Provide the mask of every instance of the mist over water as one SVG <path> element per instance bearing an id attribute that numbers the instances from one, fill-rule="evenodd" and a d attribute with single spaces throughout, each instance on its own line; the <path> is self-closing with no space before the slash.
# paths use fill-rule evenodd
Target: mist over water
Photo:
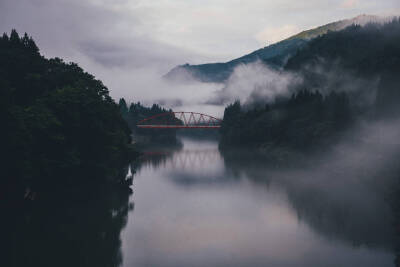
<path id="1" fill-rule="evenodd" d="M 130 164 L 133 175 L 132 195 L 102 186 L 62 193 L 58 191 L 42 194 L 29 206 L 17 206 L 9 210 L 1 225 L 7 231 L 4 240 L 24 240 L 8 243 L 10 251 L 18 251 L 17 261 L 22 267 L 31 262 L 34 266 L 44 266 L 40 263 L 56 262 L 58 266 L 155 266 L 322 266 L 393 266 L 398 254 L 399 191 L 400 187 L 397 181 L 399 170 L 398 127 L 392 122 L 357 127 L 354 133 L 364 142 L 354 142 L 350 139 L 345 139 L 328 153 L 306 157 L 298 157 L 296 162 L 275 161 L 252 150 L 245 149 L 230 151 L 219 150 L 217 141 L 191 139 L 180 137 L 181 146 L 153 146 L 144 150 L 143 156 Z M 8 267 L 7 257 L 0 261 Z M 11 258 L 16 255 L 7 253 Z"/>
<path id="2" fill-rule="evenodd" d="M 390 192 L 391 180 L 387 177 L 377 177 L 368 170 L 364 170 L 359 166 L 348 167 L 356 161 L 353 154 L 346 158 L 333 155 L 329 161 L 314 167 L 310 164 L 300 168 L 283 166 L 278 167 L 272 163 L 265 163 L 250 151 L 232 154 L 221 153 L 214 141 L 196 141 L 183 138 L 183 147 L 171 151 L 165 150 L 160 154 L 148 153 L 135 175 L 133 187 L 134 193 L 129 200 L 136 208 L 129 213 L 127 224 L 121 234 L 122 244 L 123 266 L 394 266 L 395 244 L 392 209 L 385 196 Z M 326 161 L 320 158 L 319 163 Z"/>

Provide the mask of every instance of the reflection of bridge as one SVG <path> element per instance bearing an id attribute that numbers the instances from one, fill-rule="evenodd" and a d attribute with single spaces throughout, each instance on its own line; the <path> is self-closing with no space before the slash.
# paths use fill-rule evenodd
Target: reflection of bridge
<path id="1" fill-rule="evenodd" d="M 144 162 L 148 162 L 154 165 L 161 165 L 165 168 L 184 170 L 194 170 L 203 169 L 208 166 L 212 165 L 214 163 L 219 161 L 221 157 L 219 151 L 216 149 L 207 149 L 205 150 L 185 150 L 174 153 L 152 152 L 145 152 L 143 156 Z"/>
<path id="2" fill-rule="evenodd" d="M 205 114 L 193 112 L 166 112 L 168 113 L 163 113 L 152 116 L 138 122 L 137 125 L 138 128 L 159 129 L 171 129 L 188 128 L 192 128 L 215 129 L 220 128 L 221 119 L 216 118 Z"/>

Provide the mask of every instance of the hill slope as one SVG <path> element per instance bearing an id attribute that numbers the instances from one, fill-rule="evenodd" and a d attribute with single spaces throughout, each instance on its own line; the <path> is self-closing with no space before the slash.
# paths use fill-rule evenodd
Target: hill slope
<path id="1" fill-rule="evenodd" d="M 244 106 L 238 101 L 226 107 L 221 130 L 221 147 L 233 145 L 243 145 L 258 148 L 263 147 L 269 153 L 277 149 L 277 158 L 283 156 L 282 151 L 298 150 L 306 151 L 313 147 L 319 151 L 332 145 L 346 135 L 346 141 L 349 135 L 354 142 L 373 142 L 390 144 L 398 144 L 400 109 L 400 56 L 400 17 L 384 24 L 371 24 L 363 27 L 355 25 L 340 31 L 333 31 L 310 41 L 307 46 L 290 59 L 284 67 L 286 71 L 298 73 L 303 77 L 301 84 L 291 94 L 287 94 L 272 102 Z M 368 133 L 346 132 L 356 125 L 360 120 L 364 126 L 369 124 Z M 388 123 L 389 128 L 383 128 L 382 122 Z M 378 82 L 373 84 L 374 77 L 379 77 Z M 378 122 L 378 126 L 370 126 Z"/>
<path id="2" fill-rule="evenodd" d="M 198 80 L 204 82 L 223 82 L 228 79 L 234 68 L 240 64 L 245 64 L 261 60 L 265 62 L 269 65 L 278 68 L 283 66 L 289 58 L 295 54 L 298 50 L 302 48 L 312 39 L 325 34 L 329 31 L 336 31 L 341 30 L 353 24 L 360 25 L 364 25 L 370 22 L 377 22 L 389 20 L 391 18 L 382 18 L 377 16 L 361 15 L 350 19 L 342 20 L 321 26 L 310 30 L 304 31 L 287 39 L 260 49 L 239 58 L 223 63 L 212 63 L 197 65 L 192 65 L 188 64 L 177 66 L 167 73 L 164 77 L 170 79 L 175 79 L 183 74 L 188 73 Z"/>

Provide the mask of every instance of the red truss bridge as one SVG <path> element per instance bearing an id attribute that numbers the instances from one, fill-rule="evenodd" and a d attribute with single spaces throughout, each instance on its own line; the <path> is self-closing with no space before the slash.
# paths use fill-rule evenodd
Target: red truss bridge
<path id="1" fill-rule="evenodd" d="M 169 129 L 192 128 L 217 129 L 220 127 L 222 120 L 205 114 L 193 112 L 168 112 L 155 115 L 142 120 L 137 123 L 137 128 L 158 129 Z"/>

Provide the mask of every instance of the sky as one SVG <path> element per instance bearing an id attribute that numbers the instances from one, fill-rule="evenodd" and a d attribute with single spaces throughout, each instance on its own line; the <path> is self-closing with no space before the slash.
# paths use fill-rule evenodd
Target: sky
<path id="1" fill-rule="evenodd" d="M 0 32 L 10 32 L 13 27 L 20 33 L 26 32 L 33 36 L 41 51 L 47 57 L 60 57 L 68 62 L 73 61 L 103 81 L 114 98 L 124 97 L 132 101 L 143 101 L 149 103 L 153 100 L 167 98 L 171 100 L 183 97 L 189 101 L 194 98 L 193 91 L 202 96 L 219 89 L 219 85 L 208 85 L 192 83 L 179 86 L 165 85 L 159 78 L 174 66 L 186 63 L 194 64 L 227 61 L 243 55 L 283 39 L 301 31 L 342 19 L 350 18 L 362 14 L 385 15 L 400 15 L 400 0 L 310 0 L 306 1 L 290 0 L 273 1 L 269 0 L 0 0 Z"/>

